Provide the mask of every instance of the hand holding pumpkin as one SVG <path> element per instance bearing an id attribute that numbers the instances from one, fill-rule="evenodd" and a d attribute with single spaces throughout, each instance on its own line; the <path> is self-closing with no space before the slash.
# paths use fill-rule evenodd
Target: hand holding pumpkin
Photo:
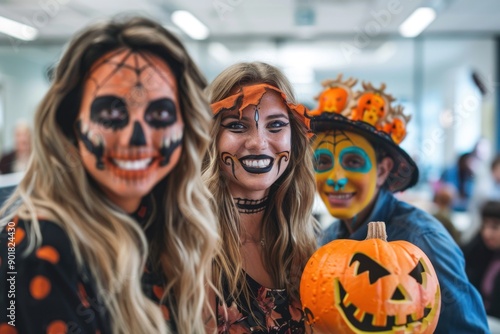
<path id="1" fill-rule="evenodd" d="M 363 241 L 344 239 L 335 240 L 317 250 L 307 263 L 301 279 L 300 292 L 302 304 L 308 323 L 314 333 L 432 333 L 437 325 L 441 303 L 438 279 L 429 259 L 417 246 L 405 241 L 386 242 L 385 223 L 381 222 L 369 222 L 367 239 Z"/>

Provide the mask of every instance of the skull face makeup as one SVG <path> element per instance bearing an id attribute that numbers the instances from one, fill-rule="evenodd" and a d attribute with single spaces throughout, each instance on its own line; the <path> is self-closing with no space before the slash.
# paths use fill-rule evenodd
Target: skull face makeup
<path id="1" fill-rule="evenodd" d="M 229 180 L 232 197 L 255 198 L 264 198 L 269 189 L 284 172 L 289 163 L 291 147 L 291 131 L 288 110 L 281 96 L 277 92 L 269 90 L 262 97 L 256 106 L 252 104 L 244 108 L 241 114 L 236 109 L 223 111 L 220 124 L 221 128 L 217 141 L 217 147 L 221 161 L 222 168 Z"/>
<path id="2" fill-rule="evenodd" d="M 177 83 L 174 74 L 165 62 L 151 53 L 123 49 L 106 54 L 94 64 L 84 85 L 83 95 L 76 128 L 78 135 L 80 152 L 85 169 L 96 181 L 110 199 L 128 212 L 135 210 L 143 196 L 150 192 L 154 186 L 174 168 L 178 161 L 182 151 L 183 123 L 178 101 Z"/>
<path id="3" fill-rule="evenodd" d="M 336 130 L 320 133 L 313 144 L 314 152 L 317 190 L 332 216 L 344 219 L 351 219 L 368 206 L 374 197 L 377 181 L 377 173 L 375 151 L 368 141 L 358 134 Z"/>

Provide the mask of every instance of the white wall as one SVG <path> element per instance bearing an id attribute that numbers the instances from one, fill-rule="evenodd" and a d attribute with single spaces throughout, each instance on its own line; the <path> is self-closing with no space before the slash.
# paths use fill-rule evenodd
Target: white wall
<path id="1" fill-rule="evenodd" d="M 46 48 L 20 47 L 16 49 L 6 46 L 0 47 L 0 84 L 2 88 L 3 97 L 2 95 L 4 113 L 0 130 L 0 146 L 3 152 L 13 146 L 13 129 L 18 119 L 25 118 L 31 122 L 36 108 L 49 87 L 49 83 L 45 75 L 48 66 L 57 60 L 59 48 Z"/>
<path id="2" fill-rule="evenodd" d="M 422 102 L 424 142 L 420 151 L 424 153 L 421 157 L 424 164 L 431 164 L 439 168 L 455 163 L 458 154 L 471 150 L 479 137 L 483 136 L 494 142 L 496 131 L 494 120 L 494 100 L 495 46 L 493 40 L 465 40 L 436 40 L 426 41 L 424 45 L 425 50 L 424 54 L 425 64 L 423 102 Z M 485 96 L 481 96 L 471 77 L 473 71 L 478 72 L 485 82 L 486 87 L 491 91 Z"/>

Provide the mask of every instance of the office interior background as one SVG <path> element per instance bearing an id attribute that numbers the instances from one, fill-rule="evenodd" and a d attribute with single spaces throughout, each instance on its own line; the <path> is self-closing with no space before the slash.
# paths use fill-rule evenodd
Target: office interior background
<path id="1" fill-rule="evenodd" d="M 406 138 L 402 145 L 418 163 L 421 173 L 418 189 L 429 195 L 428 185 L 437 180 L 445 167 L 455 163 L 458 155 L 471 150 L 480 138 L 485 138 L 490 145 L 492 156 L 500 149 L 499 118 L 499 99 L 500 1 L 496 0 L 180 0 L 127 0 L 113 1 L 91 0 L 0 0 L 0 146 L 3 152 L 13 147 L 13 128 L 20 118 L 31 120 L 37 105 L 50 85 L 50 74 L 70 37 L 88 24 L 117 15 L 144 15 L 157 20 L 178 34 L 209 81 L 230 64 L 241 61 L 265 61 L 283 69 L 293 84 L 299 100 L 311 108 L 316 106 L 315 96 L 320 93 L 322 80 L 336 78 L 341 72 L 344 78 L 355 77 L 362 81 L 371 81 L 377 88 L 382 83 L 412 117 Z M 414 15 L 420 15 L 412 23 L 407 20 Z"/>
<path id="2" fill-rule="evenodd" d="M 311 108 L 317 107 L 315 98 L 322 89 L 321 81 L 343 75 L 344 79 L 351 77 L 370 82 L 377 87 L 385 83 L 387 92 L 393 95 L 412 117 L 403 147 L 416 161 L 420 170 L 420 180 L 418 186 L 399 195 L 426 209 L 432 198 L 432 184 L 437 181 L 445 168 L 454 164 L 460 154 L 471 151 L 481 138 L 490 146 L 489 160 L 500 151 L 500 1 L 494 0 L 175 0 L 0 0 L 0 154 L 13 148 L 15 124 L 21 119 L 31 121 L 38 104 L 50 85 L 50 75 L 68 41 L 74 33 L 91 23 L 117 15 L 143 15 L 159 21 L 179 36 L 209 81 L 229 65 L 241 61 L 264 61 L 280 67 L 292 82 L 299 100 Z M 454 223 L 464 232 L 471 226 L 473 218 L 457 214 Z M 323 224 L 332 221 L 317 200 Z"/>

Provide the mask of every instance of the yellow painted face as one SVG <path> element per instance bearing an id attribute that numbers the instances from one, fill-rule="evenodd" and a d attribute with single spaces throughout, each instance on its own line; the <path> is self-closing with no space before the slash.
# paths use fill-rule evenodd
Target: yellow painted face
<path id="1" fill-rule="evenodd" d="M 375 194 L 377 178 L 376 158 L 374 149 L 364 137 L 352 132 L 335 130 L 318 134 L 313 144 L 317 188 L 320 196 L 327 207 L 332 216 L 342 219 L 351 219 L 368 206 Z"/>

